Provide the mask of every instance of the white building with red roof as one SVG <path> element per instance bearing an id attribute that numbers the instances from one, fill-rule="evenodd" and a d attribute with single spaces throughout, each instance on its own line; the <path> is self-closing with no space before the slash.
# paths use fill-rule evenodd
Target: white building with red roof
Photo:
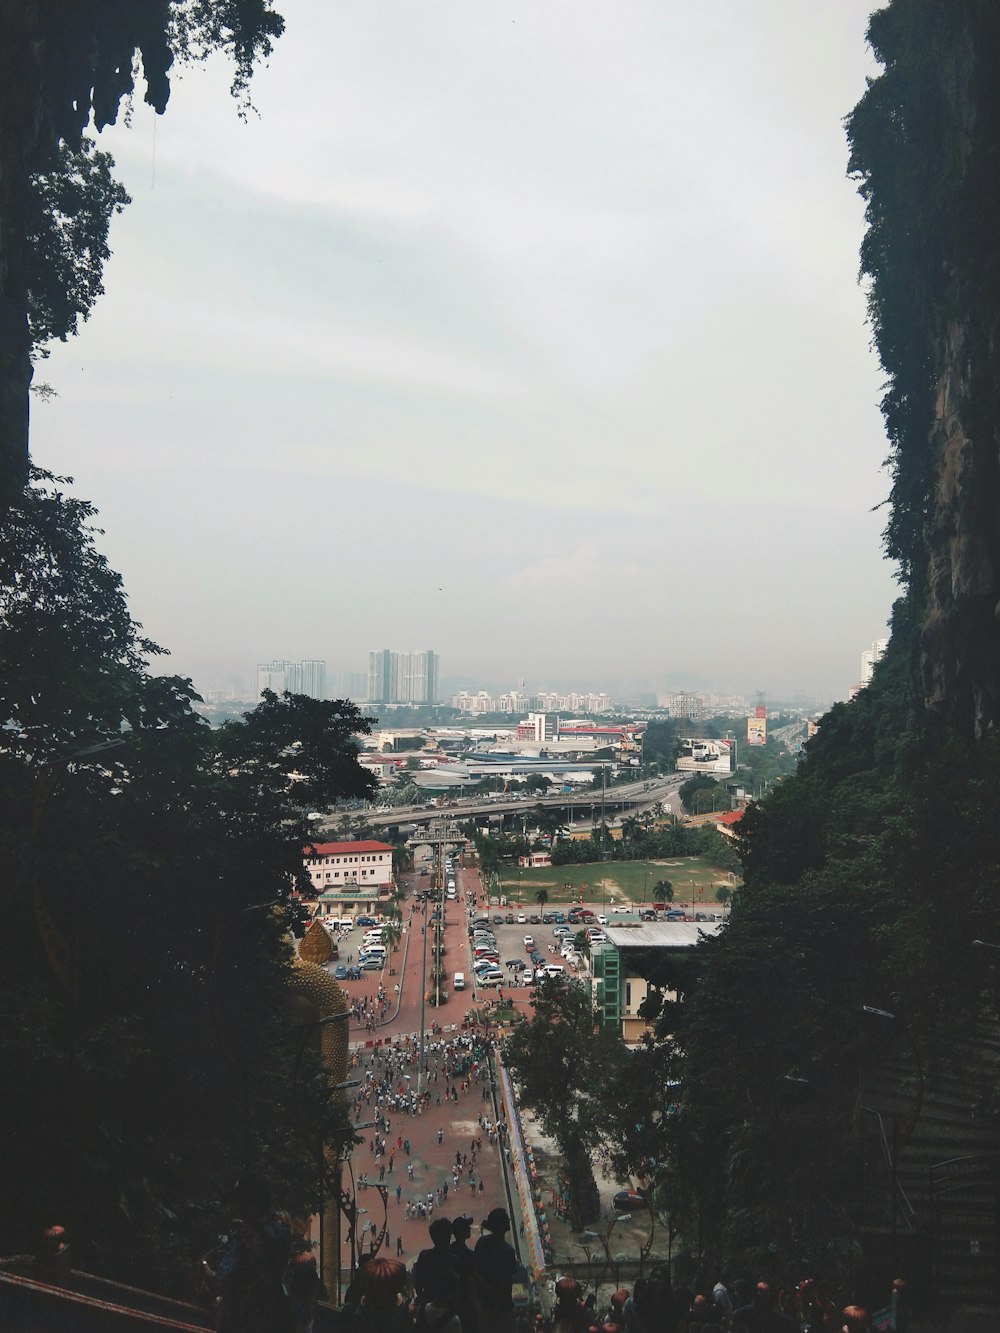
<path id="1" fill-rule="evenodd" d="M 371 841 L 316 842 L 306 849 L 304 863 L 319 902 L 319 915 L 343 915 L 345 909 L 351 910 L 363 907 L 368 910 L 374 907 L 380 897 L 386 898 L 393 887 L 392 846 L 383 842 Z"/>

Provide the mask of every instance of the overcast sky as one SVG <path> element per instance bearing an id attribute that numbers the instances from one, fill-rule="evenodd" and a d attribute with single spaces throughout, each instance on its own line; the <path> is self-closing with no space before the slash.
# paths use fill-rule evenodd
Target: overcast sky
<path id="1" fill-rule="evenodd" d="M 444 674 L 499 685 L 665 688 L 683 683 L 842 698 L 859 675 L 859 653 L 883 632 L 896 585 L 880 551 L 886 489 L 880 383 L 857 276 L 863 205 L 847 177 L 843 120 L 875 71 L 865 44 L 867 0 L 490 0 L 277 0 L 288 28 L 252 89 L 259 116 L 240 122 L 220 62 L 176 77 L 165 117 L 137 105 L 131 126 L 101 135 L 135 201 L 113 226 L 105 296 L 81 335 L 38 370 L 60 397 L 33 407 L 33 454 L 100 506 L 106 555 L 124 577 L 135 616 L 173 655 L 160 664 L 208 690 L 270 658 L 325 657 L 331 669 L 366 670 L 370 648 L 435 648 Z"/>

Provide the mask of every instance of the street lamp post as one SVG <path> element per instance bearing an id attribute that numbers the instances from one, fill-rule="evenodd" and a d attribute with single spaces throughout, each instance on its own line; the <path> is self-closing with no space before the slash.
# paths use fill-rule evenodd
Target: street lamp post
<path id="1" fill-rule="evenodd" d="M 424 1063 L 425 1039 L 426 983 L 427 941 L 427 921 L 426 902 L 422 905 L 424 921 L 421 928 L 423 941 L 422 954 L 420 1029 L 418 1064 L 417 1095 L 418 1099 L 422 1095 Z"/>

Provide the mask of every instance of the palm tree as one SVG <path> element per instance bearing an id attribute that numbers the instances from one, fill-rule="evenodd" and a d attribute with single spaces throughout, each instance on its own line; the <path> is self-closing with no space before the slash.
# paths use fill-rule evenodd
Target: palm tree
<path id="1" fill-rule="evenodd" d="M 537 891 L 535 895 L 536 900 L 540 906 L 544 909 L 544 907 L 548 901 L 548 891 L 543 888 Z"/>
<path id="2" fill-rule="evenodd" d="M 393 914 L 390 914 L 390 919 L 383 925 L 383 938 L 387 941 L 392 952 L 396 951 L 401 937 L 402 931 L 398 919 L 393 919 Z"/>

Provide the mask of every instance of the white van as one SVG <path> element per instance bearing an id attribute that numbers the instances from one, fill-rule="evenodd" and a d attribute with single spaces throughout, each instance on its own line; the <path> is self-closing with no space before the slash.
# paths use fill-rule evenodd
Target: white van
<path id="1" fill-rule="evenodd" d="M 454 974 L 453 989 L 456 991 L 464 990 L 466 985 L 464 972 L 459 971 Z"/>

